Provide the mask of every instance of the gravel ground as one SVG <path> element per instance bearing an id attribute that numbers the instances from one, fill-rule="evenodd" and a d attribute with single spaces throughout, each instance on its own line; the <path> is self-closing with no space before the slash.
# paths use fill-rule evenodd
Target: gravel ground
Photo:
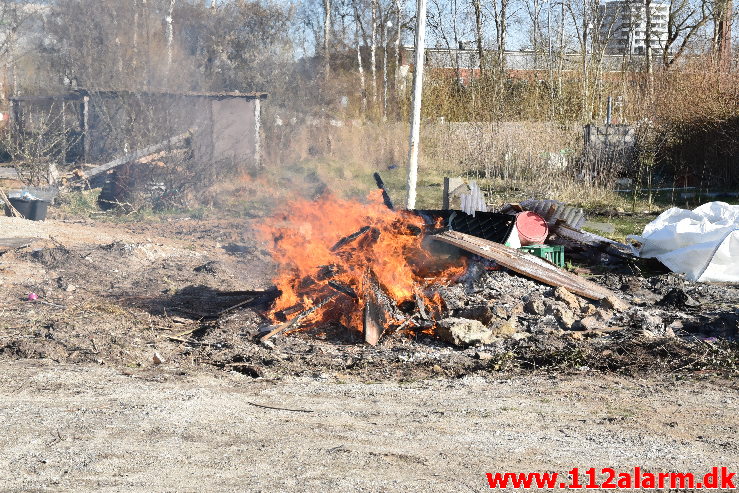
<path id="1" fill-rule="evenodd" d="M 714 379 L 627 378 L 594 374 L 555 376 L 538 374 L 496 378 L 430 379 L 408 383 L 336 382 L 320 378 L 252 379 L 236 373 L 195 371 L 190 373 L 165 365 L 156 369 L 116 370 L 108 367 L 54 364 L 43 360 L 0 361 L 0 418 L 4 427 L 0 439 L 0 479 L 3 491 L 288 491 L 488 491 L 485 472 L 569 471 L 572 467 L 612 467 L 626 471 L 638 465 L 649 471 L 704 471 L 715 465 L 737 466 L 739 462 L 738 429 L 739 398 L 737 382 Z"/>

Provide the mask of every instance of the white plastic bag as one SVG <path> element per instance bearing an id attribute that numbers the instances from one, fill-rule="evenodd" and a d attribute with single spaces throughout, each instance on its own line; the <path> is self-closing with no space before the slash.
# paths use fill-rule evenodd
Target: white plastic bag
<path id="1" fill-rule="evenodd" d="M 644 258 L 656 258 L 674 272 L 685 273 L 688 280 L 707 282 L 739 282 L 739 206 L 733 206 L 723 202 L 711 202 L 702 205 L 692 211 L 676 208 L 667 210 L 646 226 L 642 235 L 626 237 L 642 243 L 638 254 Z"/>

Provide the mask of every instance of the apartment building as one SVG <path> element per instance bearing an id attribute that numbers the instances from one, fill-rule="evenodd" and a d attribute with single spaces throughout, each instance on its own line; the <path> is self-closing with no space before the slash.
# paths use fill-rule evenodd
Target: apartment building
<path id="1" fill-rule="evenodd" d="M 625 55 L 635 54 L 640 55 L 646 54 L 646 43 L 648 29 L 651 35 L 650 43 L 654 54 L 658 53 L 666 44 L 668 33 L 669 4 L 654 2 L 650 4 L 650 25 L 647 26 L 646 6 L 644 0 L 615 0 L 605 2 L 599 6 L 599 22 L 598 31 L 600 39 L 606 45 L 606 54 Z"/>

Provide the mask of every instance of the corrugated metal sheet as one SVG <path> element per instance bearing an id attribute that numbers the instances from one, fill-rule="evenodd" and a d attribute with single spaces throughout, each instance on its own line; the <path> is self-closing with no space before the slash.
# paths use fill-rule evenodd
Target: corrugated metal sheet
<path id="1" fill-rule="evenodd" d="M 559 220 L 564 222 L 573 229 L 580 230 L 586 220 L 583 209 L 565 204 L 555 200 L 540 200 L 530 199 L 520 203 L 521 207 L 529 211 L 535 212 L 544 218 L 551 227 Z"/>

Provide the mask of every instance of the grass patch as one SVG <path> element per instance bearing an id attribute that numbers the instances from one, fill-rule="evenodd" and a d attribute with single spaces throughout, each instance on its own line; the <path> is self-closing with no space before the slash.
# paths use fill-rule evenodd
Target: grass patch
<path id="1" fill-rule="evenodd" d="M 605 233 L 599 230 L 586 227 L 588 226 L 583 227 L 584 230 L 624 243 L 627 235 L 640 235 L 643 231 L 645 226 L 655 218 L 656 214 L 613 215 L 597 214 L 592 214 L 587 216 L 590 221 L 596 222 L 609 223 L 615 225 L 615 231 L 612 233 Z"/>
<path id="2" fill-rule="evenodd" d="M 94 213 L 100 213 L 101 211 L 97 204 L 97 198 L 102 190 L 98 188 L 88 190 L 67 192 L 59 195 L 58 202 L 58 206 L 54 209 L 63 215 L 68 215 L 78 217 L 89 217 Z"/>

